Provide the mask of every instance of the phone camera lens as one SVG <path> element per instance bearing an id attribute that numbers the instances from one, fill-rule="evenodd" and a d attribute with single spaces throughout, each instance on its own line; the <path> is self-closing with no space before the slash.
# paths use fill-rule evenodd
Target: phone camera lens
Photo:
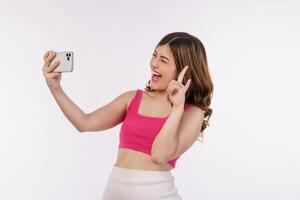
<path id="1" fill-rule="evenodd" d="M 69 61 L 71 56 L 71 53 L 66 53 L 67 60 Z"/>

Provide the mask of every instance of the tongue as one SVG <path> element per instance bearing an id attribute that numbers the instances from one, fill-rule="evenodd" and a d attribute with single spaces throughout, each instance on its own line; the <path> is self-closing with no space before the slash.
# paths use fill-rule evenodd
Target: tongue
<path id="1" fill-rule="evenodd" d="M 160 75 L 158 76 L 159 75 L 154 75 L 153 78 L 154 80 L 158 80 L 162 77 Z"/>

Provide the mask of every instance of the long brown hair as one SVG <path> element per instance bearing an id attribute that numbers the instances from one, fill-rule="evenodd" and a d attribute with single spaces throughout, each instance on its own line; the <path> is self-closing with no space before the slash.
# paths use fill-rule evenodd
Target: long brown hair
<path id="1" fill-rule="evenodd" d="M 183 81 L 184 86 L 189 78 L 191 81 L 190 86 L 186 93 L 186 98 L 185 102 L 193 104 L 198 107 L 204 111 L 204 119 L 199 136 L 203 137 L 203 132 L 208 125 L 209 127 L 209 118 L 211 117 L 213 109 L 209 108 L 213 94 L 213 88 L 214 88 L 209 71 L 208 66 L 206 52 L 204 46 L 200 40 L 196 37 L 188 33 L 184 32 L 175 32 L 165 35 L 159 42 L 155 48 L 159 46 L 168 44 L 171 50 L 173 56 L 175 60 L 176 67 L 179 72 L 186 66 L 188 65 L 189 67 L 185 74 Z M 148 82 L 146 86 L 145 90 L 152 91 Z"/>

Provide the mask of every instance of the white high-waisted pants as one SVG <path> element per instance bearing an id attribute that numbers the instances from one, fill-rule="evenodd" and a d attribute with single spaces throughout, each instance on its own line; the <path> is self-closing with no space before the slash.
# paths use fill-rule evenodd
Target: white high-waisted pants
<path id="1" fill-rule="evenodd" d="M 108 179 L 107 184 L 102 195 L 102 200 L 182 200 L 181 196 L 178 193 L 174 183 L 174 178 L 170 171 L 161 171 L 143 170 L 139 170 L 120 167 L 113 165 L 112 171 Z"/>

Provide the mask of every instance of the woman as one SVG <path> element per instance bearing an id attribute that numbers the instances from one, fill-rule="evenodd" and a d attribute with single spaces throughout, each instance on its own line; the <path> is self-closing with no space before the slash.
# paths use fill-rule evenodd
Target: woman
<path id="1" fill-rule="evenodd" d="M 182 199 L 177 190 L 171 170 L 175 167 L 177 159 L 192 146 L 199 136 L 203 137 L 203 132 L 213 111 L 209 107 L 212 98 L 213 86 L 209 72 L 205 49 L 200 40 L 196 37 L 184 32 L 176 32 L 165 35 L 156 46 L 150 62 L 152 74 L 144 90 L 139 89 L 126 91 L 109 103 L 90 113 L 84 113 L 63 91 L 60 85 L 61 73 L 52 72 L 60 63 L 50 63 L 56 55 L 54 51 L 45 52 L 43 72 L 48 86 L 59 106 L 65 115 L 80 132 L 102 131 L 113 127 L 122 122 L 119 139 L 119 148 L 117 160 L 113 167 L 102 196 L 102 200 L 177 200 Z"/>

